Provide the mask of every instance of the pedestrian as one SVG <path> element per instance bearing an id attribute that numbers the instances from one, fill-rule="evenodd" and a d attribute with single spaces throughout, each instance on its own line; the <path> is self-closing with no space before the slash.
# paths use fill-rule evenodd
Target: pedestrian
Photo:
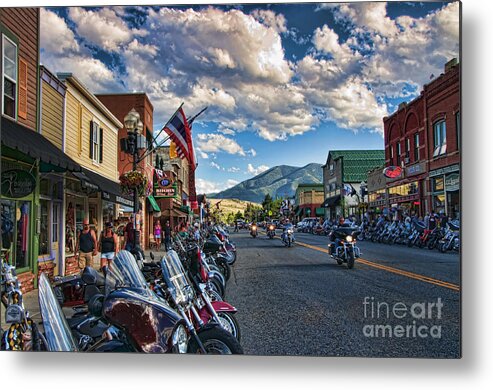
<path id="1" fill-rule="evenodd" d="M 236 219 L 235 223 L 235 227 L 234 232 L 238 232 L 239 231 L 238 226 L 238 222 Z"/>
<path id="2" fill-rule="evenodd" d="M 76 248 L 76 254 L 78 251 L 78 265 L 80 269 L 84 269 L 86 266 L 93 267 L 93 259 L 97 254 L 97 240 L 95 232 L 91 228 L 90 230 L 89 219 L 85 218 L 83 221 L 83 228 L 80 232 L 79 230 Z"/>
<path id="3" fill-rule="evenodd" d="M 193 236 L 194 240 L 198 242 L 198 240 L 199 242 L 201 237 L 200 234 L 200 228 L 199 223 L 196 222 L 194 225 L 194 229 Z"/>
<path id="4" fill-rule="evenodd" d="M 124 249 L 128 251 L 132 251 L 134 247 L 135 233 L 134 223 L 134 219 L 133 215 L 132 215 L 124 229 Z"/>
<path id="5" fill-rule="evenodd" d="M 434 211 L 433 210 L 429 216 L 428 221 L 428 230 L 432 231 L 433 230 L 436 228 L 437 224 L 437 219 L 436 215 Z"/>
<path id="6" fill-rule="evenodd" d="M 163 232 L 164 230 L 164 236 L 165 250 L 167 251 L 171 249 L 171 233 L 170 220 L 167 220 L 164 227 Z"/>
<path id="7" fill-rule="evenodd" d="M 440 222 L 440 227 L 445 228 L 449 220 L 449 218 L 442 209 L 441 213 Z"/>
<path id="8" fill-rule="evenodd" d="M 99 250 L 101 253 L 101 262 L 100 267 L 101 269 L 106 266 L 110 267 L 112 261 L 119 250 L 118 245 L 117 235 L 113 232 L 113 225 L 110 221 L 105 224 L 105 230 L 101 234 L 99 242 Z"/>
<path id="9" fill-rule="evenodd" d="M 161 225 L 159 220 L 157 220 L 154 226 L 154 235 L 156 242 L 158 250 L 161 250 L 161 236 L 162 232 Z"/>

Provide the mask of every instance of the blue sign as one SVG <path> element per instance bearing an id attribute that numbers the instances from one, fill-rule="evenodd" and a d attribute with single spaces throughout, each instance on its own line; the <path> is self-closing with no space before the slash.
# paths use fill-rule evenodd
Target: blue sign
<path id="1" fill-rule="evenodd" d="M 170 181 L 167 179 L 163 179 L 159 181 L 160 186 L 165 187 L 169 186 L 170 185 Z"/>

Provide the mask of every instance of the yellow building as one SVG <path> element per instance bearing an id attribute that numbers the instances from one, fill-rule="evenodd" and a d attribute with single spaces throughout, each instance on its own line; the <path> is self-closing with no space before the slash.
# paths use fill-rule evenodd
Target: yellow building
<path id="1" fill-rule="evenodd" d="M 119 215 L 119 205 L 133 206 L 133 202 L 122 195 L 120 191 L 118 168 L 118 130 L 124 126 L 72 73 L 58 73 L 58 78 L 63 81 L 66 88 L 64 119 L 65 128 L 62 143 L 64 152 L 82 166 L 82 173 L 75 173 L 65 178 L 64 193 L 64 203 L 65 229 L 64 234 L 66 262 L 71 263 L 65 266 L 66 273 L 76 272 L 75 265 L 74 251 L 76 244 L 77 232 L 81 229 L 84 217 L 88 217 L 92 228 L 96 231 L 98 238 L 106 222 L 114 222 Z"/>

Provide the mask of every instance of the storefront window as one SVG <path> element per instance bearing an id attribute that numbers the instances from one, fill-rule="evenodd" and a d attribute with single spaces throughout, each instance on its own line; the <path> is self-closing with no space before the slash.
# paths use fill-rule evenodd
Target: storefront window
<path id="1" fill-rule="evenodd" d="M 28 258 L 29 246 L 29 229 L 31 210 L 31 201 L 17 201 L 16 214 L 16 218 L 18 218 L 16 222 L 16 245 L 15 252 L 16 268 L 26 268 L 29 264 Z"/>
<path id="2" fill-rule="evenodd" d="M 74 253 L 75 249 L 76 230 L 75 207 L 75 197 L 67 196 L 67 203 L 65 217 L 65 253 L 69 255 Z"/>
<path id="3" fill-rule="evenodd" d="M 40 211 L 39 215 L 40 219 L 39 244 L 38 251 L 38 256 L 46 255 L 49 254 L 49 248 L 50 250 L 49 243 L 49 200 L 40 199 Z"/>
<path id="4" fill-rule="evenodd" d="M 438 194 L 433 196 L 433 211 L 439 213 L 443 211 L 444 213 L 445 209 L 445 195 L 443 194 Z"/>
<path id="5" fill-rule="evenodd" d="M 103 201 L 102 205 L 103 209 L 103 223 L 110 222 L 114 222 L 116 218 L 115 206 L 116 206 L 114 203 Z"/>
<path id="6" fill-rule="evenodd" d="M 52 218 L 53 216 L 52 223 L 52 242 L 58 242 L 59 240 L 59 219 L 60 211 L 59 213 L 60 207 L 61 209 L 60 204 L 54 202 L 53 207 L 53 211 Z"/>
<path id="7" fill-rule="evenodd" d="M 444 181 L 443 177 L 438 177 L 440 178 L 436 178 L 432 179 L 433 192 L 440 192 L 444 190 Z"/>
<path id="8" fill-rule="evenodd" d="M 1 221 L 2 243 L 2 249 L 9 250 L 11 249 L 14 241 L 15 227 L 15 201 L 5 200 L 1 200 Z"/>
<path id="9" fill-rule="evenodd" d="M 393 187 L 389 189 L 389 193 L 390 197 L 403 196 L 413 195 L 418 193 L 418 182 L 413 182 L 411 183 L 405 184 L 398 186 Z"/>

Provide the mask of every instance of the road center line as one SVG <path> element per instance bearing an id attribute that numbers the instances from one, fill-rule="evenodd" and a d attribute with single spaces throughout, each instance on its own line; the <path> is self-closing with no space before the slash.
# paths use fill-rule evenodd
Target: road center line
<path id="1" fill-rule="evenodd" d="M 459 292 L 460 290 L 460 286 L 455 284 L 415 273 L 392 267 L 381 264 L 361 258 L 357 258 L 356 261 L 367 266 L 403 276 L 420 281 L 431 284 L 446 288 Z M 295 243 L 308 248 L 322 252 L 328 255 L 328 250 L 309 244 L 296 240 Z M 280 239 L 277 235 L 275 238 Z M 261 233 L 265 235 L 262 231 Z"/>

